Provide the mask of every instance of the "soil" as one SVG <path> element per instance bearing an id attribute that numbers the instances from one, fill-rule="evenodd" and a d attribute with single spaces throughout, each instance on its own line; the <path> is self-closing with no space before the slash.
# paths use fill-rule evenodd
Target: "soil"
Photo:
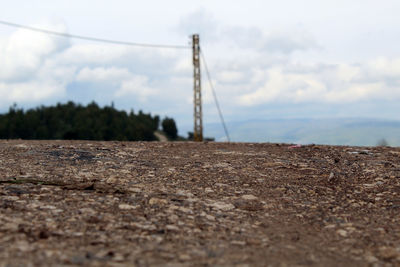
<path id="1" fill-rule="evenodd" d="M 0 266 L 62 266 L 73 265 L 96 266 L 339 266 L 400 266 L 400 148 L 382 147 L 343 147 L 312 145 L 296 146 L 281 144 L 161 142 L 28 141 L 0 141 Z"/>

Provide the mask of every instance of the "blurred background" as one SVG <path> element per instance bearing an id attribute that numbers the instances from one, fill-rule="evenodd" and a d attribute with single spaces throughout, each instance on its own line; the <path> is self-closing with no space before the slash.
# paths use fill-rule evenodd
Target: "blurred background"
<path id="1" fill-rule="evenodd" d="M 338 0 L 226 1 L 185 1 L 181 0 L 159 1 L 88 0 L 84 1 L 28 1 L 16 0 L 6 2 L 0 12 L 0 20 L 62 33 L 137 43 L 189 46 L 189 49 L 152 48 L 130 46 L 61 37 L 0 24 L 0 112 L 5 113 L 16 103 L 18 108 L 29 109 L 43 105 L 50 106 L 71 101 L 78 104 L 86 105 L 94 101 L 101 107 L 113 105 L 117 110 L 138 111 L 175 119 L 180 136 L 193 130 L 193 70 L 189 35 L 200 33 L 201 48 L 204 53 L 232 141 L 245 142 L 282 142 L 306 144 L 311 143 L 347 145 L 375 145 L 379 144 L 400 145 L 400 116 L 398 106 L 400 98 L 400 30 L 400 1 L 355 0 L 351 1 Z M 204 136 L 215 137 L 217 142 L 226 140 L 208 82 L 203 81 Z"/>

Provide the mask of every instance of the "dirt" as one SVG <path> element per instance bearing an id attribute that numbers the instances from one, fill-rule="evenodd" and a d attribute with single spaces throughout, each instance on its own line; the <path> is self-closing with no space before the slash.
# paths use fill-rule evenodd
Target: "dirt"
<path id="1" fill-rule="evenodd" d="M 74 265 L 95 266 L 341 266 L 400 266 L 400 148 L 376 147 L 294 146 L 283 144 L 215 143 L 46 141 L 0 141 L 0 266 Z"/>

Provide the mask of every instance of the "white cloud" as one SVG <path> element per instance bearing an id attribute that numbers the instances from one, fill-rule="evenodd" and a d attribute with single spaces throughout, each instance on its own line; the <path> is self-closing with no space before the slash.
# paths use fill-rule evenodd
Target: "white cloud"
<path id="1" fill-rule="evenodd" d="M 395 78 L 397 79 L 400 75 L 400 58 L 393 58 L 389 59 L 384 57 L 380 57 L 378 58 L 367 62 L 366 66 L 369 70 L 369 76 L 382 79 L 387 78 Z"/>
<path id="2" fill-rule="evenodd" d="M 265 72 L 259 71 L 255 71 L 253 77 L 249 77 L 249 81 L 257 82 L 264 81 L 261 86 L 256 86 L 249 92 L 242 94 L 236 98 L 237 102 L 244 106 L 250 106 L 266 104 L 271 102 L 288 103 L 312 103 L 319 104 L 323 103 L 327 104 L 352 103 L 369 100 L 389 100 L 394 98 L 400 98 L 400 76 L 396 77 L 396 82 L 389 83 L 382 77 L 393 76 L 397 68 L 392 67 L 398 60 L 390 61 L 380 60 L 379 70 L 381 78 L 375 79 L 371 79 L 370 74 L 377 71 L 376 65 L 358 65 L 345 64 L 331 65 L 325 68 L 318 64 L 314 67 L 306 66 L 302 67 L 297 65 L 296 68 L 281 66 L 283 67 L 269 69 Z M 293 71 L 299 68 L 304 70 L 299 72 Z M 387 62 L 387 64 L 382 64 L 382 62 Z"/>
<path id="3" fill-rule="evenodd" d="M 148 83 L 148 78 L 144 76 L 136 75 L 138 76 L 133 76 L 129 79 L 122 82 L 120 88 L 116 91 L 115 96 L 118 97 L 122 97 L 137 96 L 142 102 L 147 100 L 150 96 L 157 94 L 157 90 L 153 88 L 150 87 Z"/>
<path id="4" fill-rule="evenodd" d="M 0 90 L 2 97 L 0 104 L 8 106 L 13 102 L 21 103 L 44 101 L 58 96 L 59 97 L 65 95 L 65 86 L 68 78 L 71 78 L 71 68 L 66 68 L 53 61 L 52 57 L 66 49 L 69 45 L 69 40 L 64 38 L 57 37 L 22 29 L 18 29 L 7 38 L 0 39 L 0 61 L 3 65 L 0 69 Z M 41 23 L 32 27 L 44 28 L 56 31 L 63 32 L 67 29 L 63 23 Z"/>
<path id="5" fill-rule="evenodd" d="M 82 68 L 76 77 L 76 81 L 90 82 L 95 83 L 102 83 L 107 82 L 111 83 L 115 82 L 119 83 L 123 80 L 129 79 L 131 76 L 131 74 L 128 69 L 124 68 L 110 67 L 109 68 L 97 67 L 92 69 L 87 67 Z"/>
<path id="6" fill-rule="evenodd" d="M 312 36 L 308 32 L 296 30 L 276 31 L 271 31 L 267 32 L 255 27 L 241 27 L 237 26 L 233 27 L 226 26 L 222 33 L 226 40 L 231 40 L 231 42 L 245 50 L 248 49 L 254 49 L 260 52 L 267 53 L 280 53 L 288 55 L 296 51 L 302 51 L 316 49 L 320 48 Z"/>
<path id="7" fill-rule="evenodd" d="M 291 102 L 310 101 L 322 92 L 326 90 L 325 86 L 313 78 L 312 75 L 294 74 L 285 74 L 281 69 L 277 68 L 275 69 L 267 70 L 265 83 L 261 87 L 257 88 L 252 92 L 243 95 L 239 97 L 239 103 L 248 106 L 257 105 L 273 101 L 284 102 Z"/>
<path id="8" fill-rule="evenodd" d="M 222 42 L 226 45 L 229 44 L 238 47 L 242 50 L 254 50 L 260 53 L 278 53 L 288 55 L 296 51 L 302 51 L 316 49 L 320 49 L 320 47 L 310 33 L 303 30 L 295 29 L 287 29 L 278 31 L 270 28 L 272 30 L 266 30 L 259 27 L 251 26 L 241 26 L 225 24 L 214 17 L 213 14 L 204 9 L 199 9 L 182 18 L 177 30 L 185 34 L 199 33 L 201 40 L 209 44 L 218 45 L 218 42 Z"/>
<path id="9" fill-rule="evenodd" d="M 147 101 L 149 97 L 157 94 L 157 90 L 150 85 L 148 77 L 143 75 L 137 75 L 124 68 L 113 67 L 107 68 L 100 67 L 92 68 L 85 67 L 78 73 L 76 77 L 76 81 L 81 82 L 87 82 L 92 83 L 100 87 L 107 86 L 109 90 L 113 90 L 112 95 L 117 98 L 136 97 L 142 102 Z"/>
<path id="10" fill-rule="evenodd" d="M 59 56 L 58 60 L 66 64 L 80 65 L 105 64 L 112 64 L 124 57 L 128 52 L 128 48 L 124 46 L 114 45 L 109 45 L 94 43 L 87 43 L 83 44 L 74 44 L 61 54 Z"/>
<path id="11" fill-rule="evenodd" d="M 240 71 L 226 70 L 227 71 L 222 71 L 219 73 L 217 75 L 218 80 L 223 83 L 234 83 L 243 82 L 241 81 L 245 80 L 245 73 Z"/>
<path id="12" fill-rule="evenodd" d="M 51 99 L 73 99 L 79 102 L 82 95 L 93 100 L 110 101 L 115 98 L 126 101 L 126 98 L 133 98 L 135 103 L 147 101 L 150 96 L 156 96 L 160 85 L 170 89 L 173 78 L 184 80 L 191 76 L 190 59 L 190 53 L 164 49 L 157 50 L 105 44 L 91 43 L 70 43 L 68 38 L 62 38 L 26 30 L 16 30 L 7 38 L 0 39 L 0 62 L 4 62 L 0 71 L 1 92 L 3 96 L 0 102 L 0 108 L 5 108 L 15 102 L 22 106 L 28 103 L 38 105 Z M 65 33 L 66 28 L 63 24 L 48 24 L 31 26 Z M 72 91 L 67 89 L 69 85 L 73 87 Z M 173 93 L 168 97 L 174 97 Z M 74 95 L 68 93 L 73 91 Z M 93 96 L 87 95 L 93 93 Z"/>
<path id="13" fill-rule="evenodd" d="M 336 67 L 336 71 L 338 80 L 345 82 L 349 82 L 349 83 L 361 78 L 362 72 L 361 68 L 358 66 L 349 65 L 345 64 L 341 64 Z"/>
<path id="14" fill-rule="evenodd" d="M 201 8 L 181 18 L 181 19 L 176 29 L 181 33 L 188 36 L 192 34 L 200 34 L 201 38 L 203 38 L 208 41 L 211 42 L 215 41 L 219 39 L 219 29 L 220 23 L 216 20 L 214 16 L 205 9 Z"/>
<path id="15" fill-rule="evenodd" d="M 62 95 L 65 91 L 64 85 L 56 82 L 48 81 L 28 81 L 30 82 L 8 83 L 0 83 L 0 94 L 2 95 L 2 99 L 0 103 L 4 104 L 25 102 L 40 101 L 46 100 L 50 98 L 60 96 L 60 92 Z"/>
<path id="16" fill-rule="evenodd" d="M 23 29 L 17 29 L 9 38 L 0 40 L 0 62 L 2 62 L 2 68 L 0 68 L 0 79 L 8 81 L 17 81 L 29 79 L 34 75 L 43 63 L 46 58 L 65 49 L 69 44 L 68 39 L 48 35 Z M 66 28 L 64 24 L 42 24 L 38 25 L 33 25 L 33 27 L 40 27 L 55 31 L 64 32 Z"/>

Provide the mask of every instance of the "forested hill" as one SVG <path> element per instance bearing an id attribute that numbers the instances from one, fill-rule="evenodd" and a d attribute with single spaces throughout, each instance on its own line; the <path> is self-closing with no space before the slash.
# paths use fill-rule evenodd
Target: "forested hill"
<path id="1" fill-rule="evenodd" d="M 72 102 L 49 107 L 43 106 L 25 111 L 14 106 L 10 108 L 8 113 L 0 115 L 0 139 L 58 139 L 81 140 L 109 140 L 132 141 L 149 141 L 156 140 L 154 132 L 158 130 L 160 125 L 160 120 L 159 116 L 154 116 L 139 111 L 138 115 L 132 111 L 129 113 L 117 110 L 112 106 L 100 107 L 94 102 L 86 106 L 79 105 Z M 177 131 L 175 121 L 170 118 L 163 119 L 163 128 L 171 138 L 176 137 Z"/>

